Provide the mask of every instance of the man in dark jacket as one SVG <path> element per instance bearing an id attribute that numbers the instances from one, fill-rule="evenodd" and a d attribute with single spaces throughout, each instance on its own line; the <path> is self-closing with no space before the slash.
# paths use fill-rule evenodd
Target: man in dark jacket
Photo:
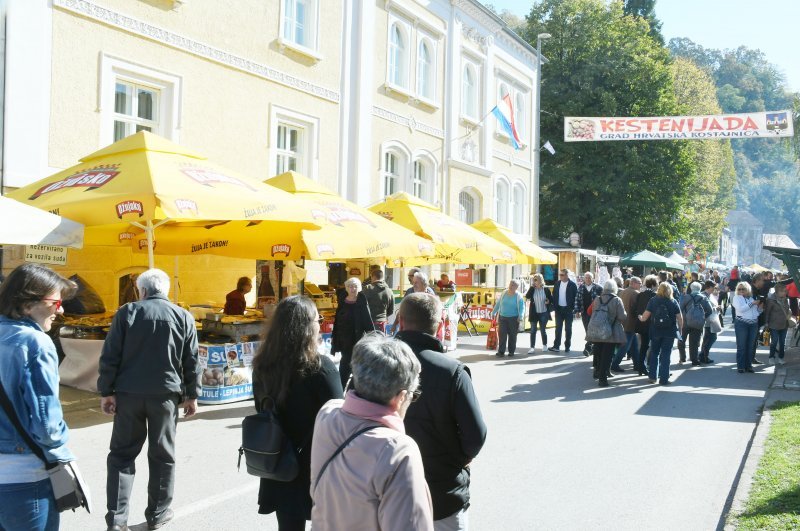
<path id="1" fill-rule="evenodd" d="M 130 497 L 135 473 L 135 461 L 147 437 L 149 466 L 148 503 L 145 514 L 149 529 L 159 529 L 175 516 L 169 507 L 172 500 L 175 476 L 175 439 L 179 407 L 183 407 L 186 418 L 193 415 L 197 410 L 198 343 L 194 319 L 189 312 L 169 302 L 168 297 L 170 280 L 166 273 L 157 269 L 150 269 L 139 276 L 136 283 L 141 300 L 122 306 L 115 316 L 103 347 L 99 365 L 98 389 L 101 395 L 101 408 L 104 413 L 115 415 L 107 464 L 107 506 L 106 521 L 109 530 L 126 530 Z"/>
<path id="2" fill-rule="evenodd" d="M 394 294 L 391 288 L 383 281 L 384 275 L 383 270 L 376 268 L 370 272 L 371 283 L 366 286 L 363 291 L 367 300 L 371 316 L 377 330 L 384 331 L 389 316 L 394 315 Z"/>
<path id="3" fill-rule="evenodd" d="M 555 301 L 555 322 L 556 326 L 554 343 L 547 351 L 559 352 L 562 336 L 562 327 L 565 331 L 565 340 L 564 342 L 565 352 L 570 352 L 572 332 L 572 323 L 575 310 L 575 306 L 577 295 L 577 284 L 569 278 L 569 272 L 566 268 L 559 271 L 559 279 L 555 284 L 553 290 L 553 297 Z"/>
<path id="4" fill-rule="evenodd" d="M 411 404 L 405 418 L 406 433 L 416 441 L 420 449 L 433 505 L 435 529 L 467 529 L 467 510 L 469 506 L 470 463 L 479 453 L 484 443 L 487 431 L 472 384 L 470 371 L 465 365 L 443 354 L 443 346 L 435 337 L 441 317 L 441 301 L 424 293 L 415 293 L 404 297 L 397 318 L 401 330 L 395 337 L 410 346 L 421 363 L 421 394 L 419 400 Z"/>

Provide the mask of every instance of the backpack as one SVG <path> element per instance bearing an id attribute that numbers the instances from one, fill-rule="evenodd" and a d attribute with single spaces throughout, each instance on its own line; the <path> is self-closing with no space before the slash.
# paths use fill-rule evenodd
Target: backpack
<path id="1" fill-rule="evenodd" d="M 701 303 L 700 296 L 698 295 L 690 295 L 691 301 L 686 314 L 686 326 L 691 329 L 702 329 L 705 324 L 705 313 Z"/>
<path id="2" fill-rule="evenodd" d="M 613 334 L 612 324 L 610 314 L 608 308 L 611 298 L 604 304 L 601 297 L 598 297 L 598 307 L 593 310 L 587 328 L 587 340 L 592 341 L 607 342 L 612 338 Z"/>
<path id="3" fill-rule="evenodd" d="M 242 422 L 242 444 L 239 449 L 238 471 L 243 454 L 245 457 L 247 473 L 255 476 L 285 482 L 292 481 L 297 477 L 299 470 L 296 452 L 291 441 L 282 428 L 274 405 L 270 408 L 262 407 L 262 411 L 244 418 Z M 263 400 L 272 400 L 269 396 Z"/>
<path id="4" fill-rule="evenodd" d="M 651 322 L 653 329 L 664 331 L 672 331 L 674 328 L 674 319 L 666 304 L 670 302 L 667 300 L 659 301 L 652 315 Z"/>

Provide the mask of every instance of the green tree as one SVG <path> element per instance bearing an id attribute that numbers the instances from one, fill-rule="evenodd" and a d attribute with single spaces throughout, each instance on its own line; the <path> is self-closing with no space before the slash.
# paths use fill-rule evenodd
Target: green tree
<path id="1" fill-rule="evenodd" d="M 691 142 L 689 148 L 693 162 L 694 171 L 688 185 L 688 199 L 680 214 L 684 228 L 683 238 L 694 244 L 698 251 L 711 253 L 716 249 L 719 236 L 724 225 L 727 212 L 735 206 L 734 189 L 736 179 L 733 161 L 733 154 L 729 140 L 704 140 Z M 716 88 L 711 75 L 687 58 L 678 58 L 672 63 L 671 68 L 675 93 L 682 114 L 693 115 L 711 115 L 720 114 L 721 110 L 716 95 Z"/>
<path id="2" fill-rule="evenodd" d="M 552 34 L 543 53 L 549 60 L 542 70 L 542 138 L 549 138 L 556 148 L 557 156 L 542 158 L 540 230 L 544 236 L 563 237 L 573 231 L 580 233 L 584 245 L 622 252 L 643 249 L 664 250 L 681 236 L 682 222 L 678 215 L 686 201 L 688 184 L 692 175 L 692 154 L 686 141 L 614 142 L 563 142 L 563 116 L 660 116 L 678 114 L 669 65 L 669 53 L 650 36 L 648 23 L 640 17 L 625 15 L 622 2 L 599 0 L 544 0 L 532 8 L 524 35 L 529 42 L 535 42 L 538 33 Z"/>
<path id="3" fill-rule="evenodd" d="M 659 44 L 664 45 L 665 42 L 661 30 L 662 24 L 656 16 L 655 10 L 656 0 L 624 0 L 624 13 L 628 15 L 641 17 L 648 21 L 650 28 L 650 34 Z"/>

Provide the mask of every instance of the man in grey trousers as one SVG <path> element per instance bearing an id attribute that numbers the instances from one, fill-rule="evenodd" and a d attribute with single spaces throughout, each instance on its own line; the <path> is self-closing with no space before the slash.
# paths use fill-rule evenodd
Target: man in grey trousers
<path id="1" fill-rule="evenodd" d="M 179 410 L 182 406 L 186 417 L 193 415 L 197 408 L 197 362 L 198 344 L 193 315 L 168 301 L 170 281 L 166 273 L 157 269 L 150 269 L 139 276 L 136 282 L 140 300 L 121 307 L 115 316 L 104 344 L 99 366 L 98 389 L 101 395 L 101 407 L 104 413 L 115 415 L 107 463 L 107 504 L 106 523 L 110 531 L 125 531 L 127 527 L 129 500 L 135 473 L 135 461 L 147 438 L 149 471 L 148 502 L 145 514 L 149 529 L 159 529 L 175 516 L 169 507 L 172 500 L 175 476 L 175 439 Z"/>

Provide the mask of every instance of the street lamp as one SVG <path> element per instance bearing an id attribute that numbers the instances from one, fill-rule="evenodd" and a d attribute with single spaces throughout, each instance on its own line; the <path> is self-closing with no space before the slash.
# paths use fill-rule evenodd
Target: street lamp
<path id="1" fill-rule="evenodd" d="M 532 234 L 534 243 L 538 245 L 539 241 L 539 221 L 540 217 L 539 202 L 541 142 L 540 139 L 540 113 L 541 70 L 543 62 L 541 51 L 542 41 L 551 38 L 550 33 L 541 33 L 537 35 L 537 47 L 536 45 L 537 59 L 536 90 L 535 105 L 535 118 L 534 139 L 533 143 L 535 162 L 534 166 L 533 193 L 533 229 Z"/>

